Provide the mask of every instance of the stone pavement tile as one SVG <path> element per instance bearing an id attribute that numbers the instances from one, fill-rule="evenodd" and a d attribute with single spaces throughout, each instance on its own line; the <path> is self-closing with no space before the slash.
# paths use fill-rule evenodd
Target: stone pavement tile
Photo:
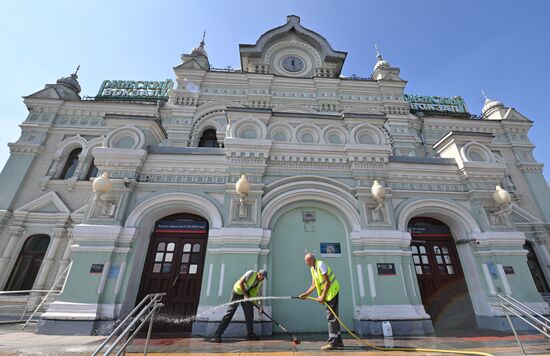
<path id="1" fill-rule="evenodd" d="M 272 338 L 265 338 L 260 341 L 249 341 L 238 339 L 225 339 L 221 344 L 213 343 L 200 338 L 164 339 L 151 340 L 149 348 L 150 353 L 157 355 L 206 355 L 235 354 L 250 355 L 270 353 L 276 355 L 340 355 L 345 352 L 355 355 L 390 355 L 394 356 L 415 354 L 420 355 L 448 355 L 448 353 L 421 351 L 423 352 L 397 351 L 388 352 L 367 347 L 366 343 L 377 346 L 382 347 L 386 344 L 395 348 L 399 347 L 449 350 L 486 352 L 501 356 L 515 356 L 520 354 L 515 338 L 507 336 L 498 337 L 494 336 L 487 341 L 482 338 L 474 339 L 455 337 L 411 337 L 388 339 L 367 339 L 359 341 L 354 339 L 345 339 L 345 350 L 330 352 L 324 352 L 319 349 L 324 343 L 323 338 L 315 337 L 308 335 L 299 336 L 303 343 L 294 348 L 288 339 L 278 337 Z M 549 346 L 543 338 L 530 335 L 524 335 L 523 339 L 527 349 L 542 345 Z M 143 350 L 144 340 L 136 340 L 128 351 L 137 354 Z M 547 352 L 543 349 L 536 354 L 542 355 Z"/>
<path id="2" fill-rule="evenodd" d="M 309 334 L 297 335 L 302 343 L 295 347 L 286 334 L 263 338 L 259 341 L 250 341 L 242 339 L 225 338 L 223 343 L 214 343 L 200 337 L 170 338 L 157 338 L 150 340 L 149 353 L 156 356 L 165 355 L 191 355 L 218 356 L 225 354 L 249 356 L 266 354 L 286 356 L 335 355 L 349 354 L 354 355 L 384 355 L 399 356 L 422 355 L 450 355 L 437 352 L 419 352 L 393 351 L 389 353 L 371 348 L 368 344 L 375 346 L 412 347 L 421 348 L 487 352 L 496 356 L 516 356 L 521 354 L 514 336 L 506 333 L 486 333 L 473 331 L 465 334 L 438 336 L 379 338 L 372 337 L 361 340 L 355 340 L 346 335 L 344 341 L 346 346 L 344 350 L 326 352 L 319 349 L 326 341 L 326 334 Z M 75 355 L 90 355 L 105 337 L 99 336 L 73 336 L 39 335 L 28 332 L 14 332 L 0 335 L 0 355 L 54 355 L 58 356 Z M 521 338 L 528 354 L 550 355 L 550 345 L 542 336 L 532 335 L 522 335 Z M 142 354 L 145 341 L 144 339 L 135 339 L 128 351 L 135 355 Z"/>

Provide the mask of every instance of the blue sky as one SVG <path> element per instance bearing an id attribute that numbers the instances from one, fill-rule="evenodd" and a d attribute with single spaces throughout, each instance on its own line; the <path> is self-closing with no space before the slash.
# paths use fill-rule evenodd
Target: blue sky
<path id="1" fill-rule="evenodd" d="M 0 133 L 0 167 L 4 164 L 10 154 L 6 143 L 16 141 L 20 132 L 18 125 L 25 119 L 27 112 L 21 97 L 39 90 L 47 83 L 54 83 L 59 77 L 69 75 L 80 64 L 79 78 L 83 95 L 95 95 L 103 79 L 128 79 L 161 80 L 174 77 L 172 68 L 181 63 L 180 54 L 189 52 L 200 40 L 203 30 L 207 29 L 206 46 L 210 62 L 215 67 L 240 67 L 238 43 L 253 44 L 265 30 L 284 24 L 288 14 L 300 15 L 302 25 L 324 35 L 335 50 L 348 52 L 343 75 L 369 76 L 375 63 L 374 43 L 378 43 L 382 55 L 393 65 L 401 68 L 401 77 L 408 81 L 406 93 L 445 96 L 462 95 L 471 113 L 479 114 L 484 100 L 481 89 L 489 96 L 515 108 L 536 123 L 529 135 L 536 147 L 535 158 L 544 164 L 546 181 L 550 181 L 550 107 L 547 81 L 550 77 L 550 2 L 541 0 L 525 2 L 505 1 L 365 1 L 192 1 L 52 1 L 12 1 L 4 3 L 0 17 L 0 66 L 2 82 L 0 86 L 0 118 L 3 124 Z"/>

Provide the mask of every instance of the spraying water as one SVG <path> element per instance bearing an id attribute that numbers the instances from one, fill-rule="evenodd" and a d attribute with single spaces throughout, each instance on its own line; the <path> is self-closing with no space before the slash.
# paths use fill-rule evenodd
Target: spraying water
<path id="1" fill-rule="evenodd" d="M 239 300 L 222 304 L 215 306 L 211 307 L 204 311 L 195 315 L 183 316 L 178 316 L 174 314 L 167 314 L 160 312 L 154 319 L 164 323 L 168 323 L 174 325 L 184 325 L 199 320 L 208 320 L 210 316 L 219 310 L 224 309 L 233 304 L 240 303 L 244 301 L 250 301 L 256 303 L 257 301 L 270 300 L 288 300 L 293 298 L 290 296 L 267 296 L 263 297 L 258 297 L 248 298 L 245 300 Z"/>

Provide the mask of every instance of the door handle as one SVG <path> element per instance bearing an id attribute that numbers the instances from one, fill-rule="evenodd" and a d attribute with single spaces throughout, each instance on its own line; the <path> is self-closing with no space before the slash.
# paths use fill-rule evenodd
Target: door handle
<path id="1" fill-rule="evenodd" d="M 179 276 L 176 276 L 172 284 L 170 289 L 172 289 L 173 288 L 175 284 L 178 279 Z"/>

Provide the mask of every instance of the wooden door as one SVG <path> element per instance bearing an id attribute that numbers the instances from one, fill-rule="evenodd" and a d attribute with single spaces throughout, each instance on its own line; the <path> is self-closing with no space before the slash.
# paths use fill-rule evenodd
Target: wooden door
<path id="1" fill-rule="evenodd" d="M 526 242 L 523 246 L 528 252 L 527 257 L 527 264 L 533 278 L 536 287 L 539 293 L 550 293 L 550 289 L 547 282 L 539 262 L 535 252 L 530 242 Z"/>
<path id="2" fill-rule="evenodd" d="M 414 266 L 420 290 L 421 297 L 425 310 L 431 317 L 435 329 L 455 329 L 475 327 L 475 317 L 469 293 L 453 239 L 447 226 L 436 220 L 426 218 L 422 219 L 416 218 L 410 224 L 412 237 L 411 248 Z"/>
<path id="3" fill-rule="evenodd" d="M 157 223 L 156 228 L 151 237 L 146 262 L 144 268 L 140 289 L 136 304 L 140 302 L 149 293 L 167 293 L 163 300 L 164 305 L 155 320 L 154 331 L 158 332 L 181 333 L 190 332 L 192 325 L 192 317 L 196 315 L 199 302 L 207 241 L 207 221 L 189 221 L 189 219 L 177 220 L 163 220 Z"/>

